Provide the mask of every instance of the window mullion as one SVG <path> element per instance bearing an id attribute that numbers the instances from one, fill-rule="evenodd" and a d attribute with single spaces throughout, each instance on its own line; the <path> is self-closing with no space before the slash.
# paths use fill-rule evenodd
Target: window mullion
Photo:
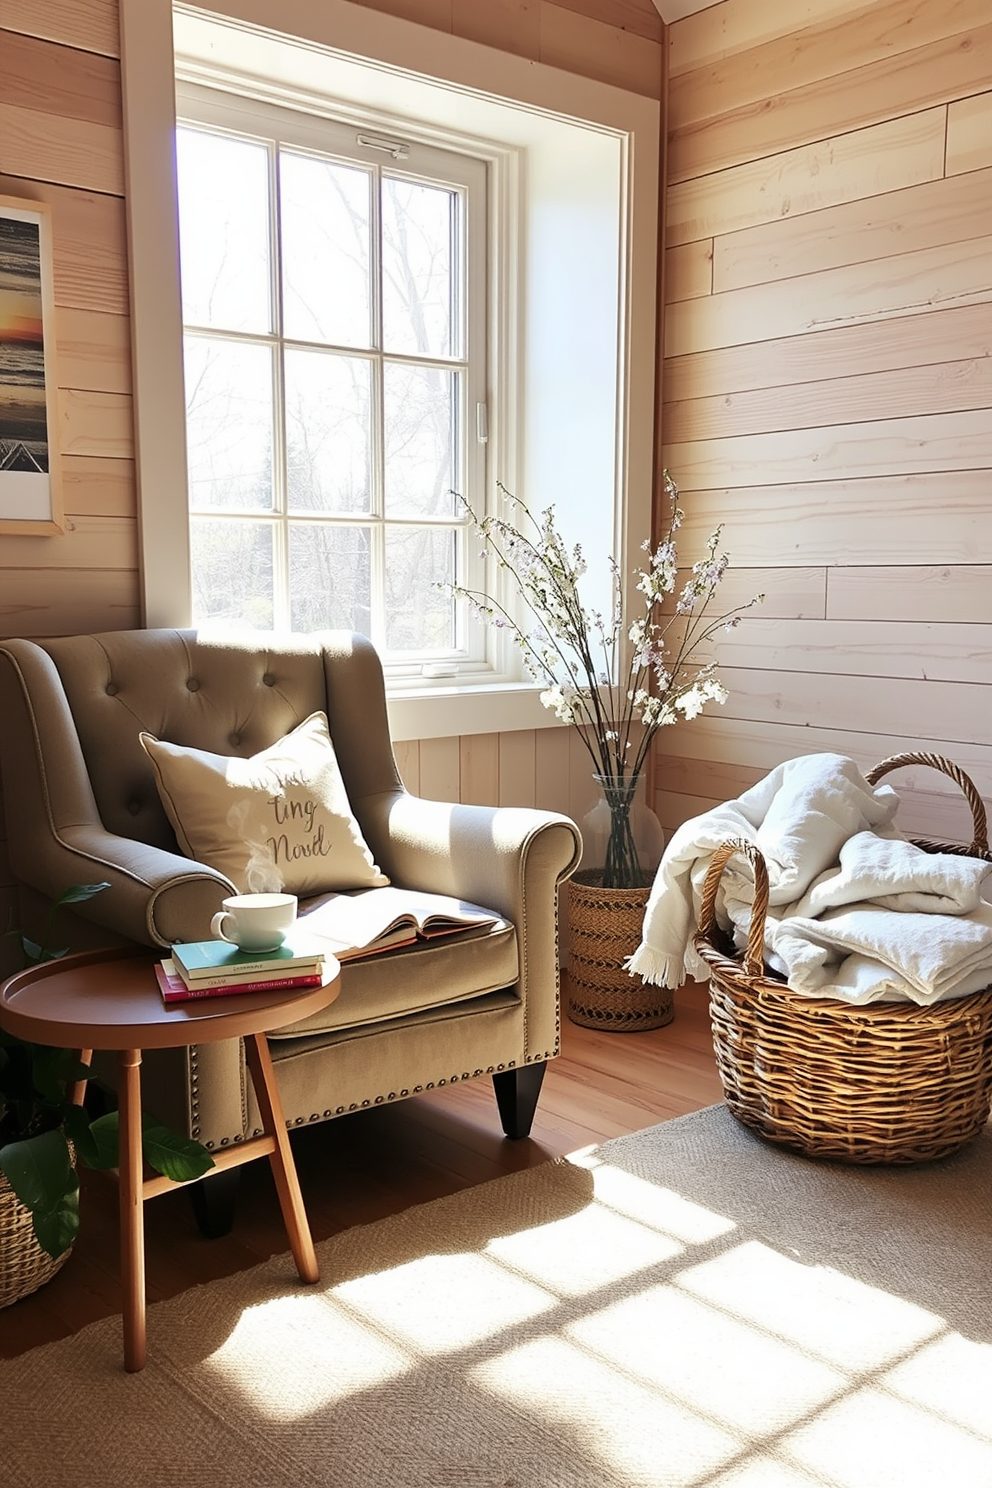
<path id="1" fill-rule="evenodd" d="M 382 232 L 382 171 L 376 164 L 373 169 L 371 231 L 372 326 L 371 336 L 374 353 L 372 367 L 370 527 L 369 532 L 371 571 L 371 638 L 379 651 L 385 646 L 385 465 Z"/>
<path id="2" fill-rule="evenodd" d="M 282 256 L 280 155 L 278 143 L 274 141 L 270 150 L 270 304 L 271 328 L 276 339 L 273 360 L 272 486 L 274 518 L 273 525 L 273 619 L 276 627 L 289 629 L 292 625 L 289 562 L 287 441 L 286 432 L 286 396 Z"/>

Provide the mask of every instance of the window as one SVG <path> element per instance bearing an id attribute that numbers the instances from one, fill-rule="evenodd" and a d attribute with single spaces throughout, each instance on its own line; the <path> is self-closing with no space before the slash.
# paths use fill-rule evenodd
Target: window
<path id="1" fill-rule="evenodd" d="M 476 578 L 458 493 L 485 502 L 486 298 L 486 164 L 482 160 L 346 124 L 188 88 L 181 93 L 177 142 L 193 623 L 203 626 L 307 631 L 340 627 L 368 633 L 395 675 L 478 664 L 482 645 L 440 584 Z"/>
<path id="2" fill-rule="evenodd" d="M 537 506 L 554 503 L 563 525 L 592 555 L 612 551 L 626 569 L 635 566 L 651 517 L 656 400 L 655 355 L 660 112 L 658 102 L 343 0 L 282 0 L 272 31 L 250 0 L 120 0 L 136 448 L 143 617 L 150 627 L 190 624 L 190 570 L 175 152 L 177 83 L 206 87 L 236 109 L 246 97 L 322 121 L 329 113 L 388 138 L 411 139 L 488 162 L 487 290 L 496 306 L 488 344 L 489 442 L 473 447 L 473 395 L 467 401 L 469 453 L 487 458 L 486 490 L 497 477 Z M 456 676 L 423 676 L 423 668 L 387 668 L 391 730 L 397 740 L 547 727 L 536 689 L 497 646 L 474 663 L 459 660 Z M 236 136 L 261 138 L 256 124 L 218 124 Z M 335 156 L 336 150 L 312 143 L 303 150 Z M 379 153 L 378 164 L 411 168 Z M 479 645 L 500 640 L 489 630 Z"/>

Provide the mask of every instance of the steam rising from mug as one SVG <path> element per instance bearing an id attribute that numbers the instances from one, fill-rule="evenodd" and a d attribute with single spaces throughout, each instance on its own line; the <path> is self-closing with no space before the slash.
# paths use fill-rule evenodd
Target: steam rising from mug
<path id="1" fill-rule="evenodd" d="M 247 891 L 256 894 L 282 892 L 285 879 L 275 862 L 272 850 L 268 844 L 254 839 L 248 830 L 249 802 L 243 801 L 231 807 L 227 815 L 228 824 L 246 844 L 249 850 L 249 856 L 244 875 Z"/>

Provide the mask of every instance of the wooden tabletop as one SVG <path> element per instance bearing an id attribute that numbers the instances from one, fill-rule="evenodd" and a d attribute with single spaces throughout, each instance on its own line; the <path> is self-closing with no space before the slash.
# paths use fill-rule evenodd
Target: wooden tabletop
<path id="1" fill-rule="evenodd" d="M 178 1047 L 269 1032 L 310 1016 L 334 1002 L 340 988 L 339 967 L 328 957 L 329 979 L 324 986 L 211 997 L 165 1006 L 153 968 L 164 953 L 146 948 L 118 947 L 85 952 L 37 965 L 8 979 L 0 989 L 0 1024 L 9 1034 L 33 1042 L 59 1047 L 116 1050 Z"/>

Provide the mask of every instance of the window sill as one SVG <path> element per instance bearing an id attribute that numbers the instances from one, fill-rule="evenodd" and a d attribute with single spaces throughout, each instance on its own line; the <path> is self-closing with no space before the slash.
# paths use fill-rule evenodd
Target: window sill
<path id="1" fill-rule="evenodd" d="M 543 728 L 559 726 L 554 713 L 543 707 L 539 700 L 541 688 L 533 684 L 507 683 L 474 686 L 452 685 L 427 687 L 388 696 L 387 703 L 392 739 L 399 741 Z"/>

